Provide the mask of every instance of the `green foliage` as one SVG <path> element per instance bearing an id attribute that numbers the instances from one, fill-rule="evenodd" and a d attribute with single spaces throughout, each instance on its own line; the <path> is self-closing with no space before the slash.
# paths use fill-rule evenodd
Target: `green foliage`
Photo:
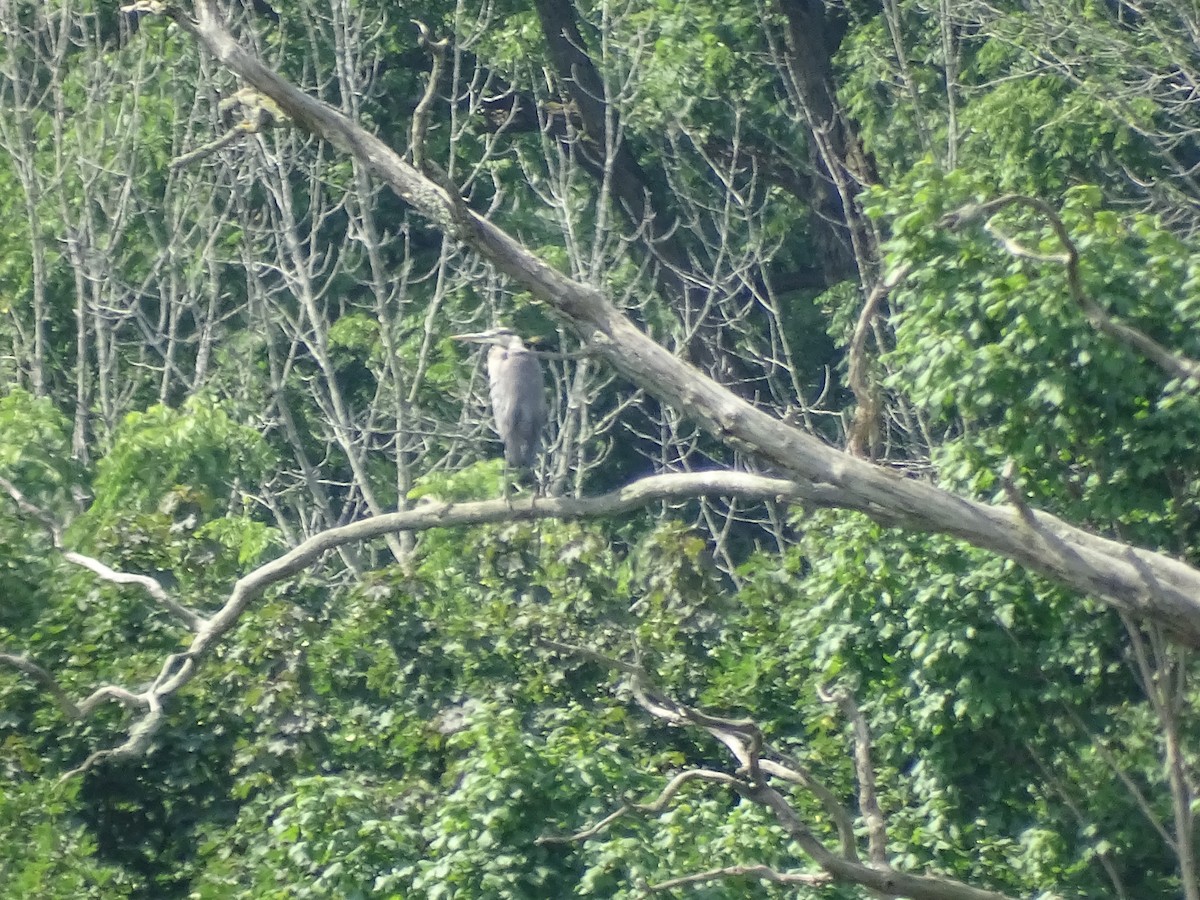
<path id="1" fill-rule="evenodd" d="M 71 458 L 70 426 L 49 400 L 38 400 L 19 389 L 0 398 L 0 475 L 19 488 L 27 499 L 53 515 L 62 515 L 70 508 L 72 487 L 79 487 L 84 475 Z M 52 540 L 43 529 L 32 525 L 5 495 L 0 502 L 0 626 L 0 635 L 10 628 L 18 630 L 38 615 L 46 601 L 46 595 L 55 567 L 48 557 Z"/>
<path id="2" fill-rule="evenodd" d="M 931 227 L 944 213 L 976 202 L 981 192 L 978 183 L 923 168 L 894 193 L 878 195 L 878 213 L 904 208 L 889 253 L 915 267 L 896 299 L 896 347 L 890 358 L 895 374 L 891 383 L 944 424 L 959 427 L 961 435 L 939 447 L 936 460 L 947 483 L 1000 498 L 996 477 L 1008 458 L 1017 462 L 1023 488 L 1038 502 L 1076 521 L 1121 522 L 1140 544 L 1161 542 L 1163 524 L 1178 538 L 1178 524 L 1191 525 L 1183 507 L 1198 488 L 1188 451 L 1199 440 L 1196 393 L 1164 378 L 1160 370 L 1137 352 L 1098 331 L 1070 298 L 1065 265 L 1014 258 L 976 227 L 955 236 Z M 1067 194 L 1060 216 L 1080 254 L 1081 289 L 1109 313 L 1187 354 L 1196 355 L 1198 318 L 1194 303 L 1183 302 L 1200 269 L 1200 255 L 1149 216 L 1123 220 L 1100 206 L 1099 191 L 1080 186 Z M 993 223 L 1001 232 L 1037 253 L 1054 254 L 1064 251 L 1047 222 L 1023 210 L 1002 213 Z M 1189 533 L 1176 552 L 1189 552 L 1194 542 Z"/>
<path id="3" fill-rule="evenodd" d="M 919 751 L 901 740 L 911 722 L 921 750 L 907 797 L 917 847 L 954 849 L 968 815 L 975 862 L 918 852 L 907 859 L 958 869 L 995 855 L 993 875 L 1013 893 L 1023 884 L 1093 896 L 1108 890 L 1096 860 L 1120 858 L 1126 887 L 1141 896 L 1168 896 L 1174 888 L 1164 850 L 1138 841 L 1138 810 L 1097 768 L 1096 735 L 1124 735 L 1116 764 L 1155 780 L 1156 756 L 1137 737 L 1146 727 L 1138 688 L 1124 671 L 1125 637 L 1073 599 L 1020 576 L 1014 565 L 937 550 L 936 541 L 886 540 L 844 536 L 838 546 L 874 548 L 857 566 L 869 580 L 845 578 L 852 567 L 834 562 L 828 574 L 838 579 L 826 603 L 856 603 L 860 612 L 828 632 L 840 636 L 827 664 L 885 690 L 875 713 L 901 759 Z M 1139 353 L 1099 331 L 1072 298 L 1063 261 L 1021 259 L 974 221 L 951 231 L 943 217 L 992 197 L 999 188 L 1038 189 L 1004 173 L 941 173 L 928 162 L 872 197 L 872 214 L 894 224 L 888 260 L 913 267 L 892 300 L 896 342 L 886 359 L 893 389 L 912 399 L 947 436 L 932 454 L 939 480 L 959 490 L 1008 503 L 998 475 L 1012 461 L 1019 490 L 1037 507 L 1195 560 L 1198 545 L 1190 499 L 1197 493 L 1195 392 L 1171 380 Z M 1114 215 L 1097 186 L 1079 185 L 1053 204 L 1080 256 L 1080 289 L 1108 313 L 1192 357 L 1198 352 L 1195 308 L 1189 299 L 1199 262 L 1194 246 L 1152 215 Z M 1019 205 L 996 214 L 989 227 L 1031 253 L 1052 257 L 1066 250 L 1044 217 Z M 1078 784 L 1086 787 L 1091 823 L 1085 827 L 1058 804 Z M 1029 795 L 1036 797 L 1038 828 L 1023 829 Z M 813 576 L 830 567 L 829 548 L 821 549 Z M 1016 147 L 1011 158 L 1027 166 L 1033 147 Z M 931 842 L 934 821 L 956 830 Z M 1053 168 L 1034 161 L 1027 170 L 1044 178 Z M 905 722 L 889 720 L 886 710 L 906 709 Z M 1046 783 L 1046 771 L 1061 771 L 1068 780 Z M 1153 815 L 1170 818 L 1162 794 Z"/>
<path id="4" fill-rule="evenodd" d="M 713 640 L 712 617 L 701 622 L 704 593 L 713 590 L 703 543 L 687 530 L 663 528 L 623 560 L 612 556 L 612 539 L 596 528 L 559 524 L 426 533 L 415 573 L 379 573 L 372 582 L 300 617 L 288 603 L 270 602 L 252 615 L 238 677 L 227 686 L 250 721 L 274 722 L 242 745 L 236 795 L 247 799 L 233 828 L 212 831 L 201 852 L 211 860 L 196 882 L 199 896 L 271 896 L 285 884 L 307 896 L 503 897 L 632 896 L 638 878 L 661 879 L 715 859 L 734 864 L 743 853 L 779 860 L 779 833 L 763 811 L 702 789 L 687 791 L 681 804 L 647 822 L 634 817 L 586 844 L 538 844 L 538 838 L 571 833 L 607 815 L 626 798 L 650 797 L 662 786 L 656 770 L 677 766 L 700 750 L 684 735 L 673 750 L 606 687 L 612 674 L 590 663 L 560 658 L 538 647 L 538 634 L 561 639 L 578 629 L 623 654 L 633 639 L 659 659 L 688 659 L 702 634 Z M 292 661 L 265 685 L 252 672 L 281 656 Z M 783 896 L 735 885 L 710 896 Z M 659 554 L 679 557 L 666 569 L 649 562 Z"/>
<path id="5" fill-rule="evenodd" d="M 95 841 L 73 814 L 75 788 L 57 788 L 44 784 L 14 781 L 10 774 L 0 797 L 0 891 L 7 896 L 33 896 L 49 898 L 110 898 L 130 896 L 131 881 L 120 869 L 97 861 Z"/>
<path id="6" fill-rule="evenodd" d="M 1115 871 L 1130 898 L 1178 897 L 1177 861 L 1146 819 L 1171 821 L 1157 722 L 1130 670 L 1129 635 L 1098 605 L 949 538 L 889 530 L 856 514 L 807 510 L 770 532 L 738 520 L 719 536 L 679 523 L 702 520 L 695 504 L 596 522 L 516 522 L 417 533 L 402 564 L 381 541 L 328 557 L 256 598 L 169 707 L 148 754 L 58 786 L 58 775 L 127 735 L 133 716 L 115 703 L 75 721 L 34 678 L 0 665 L 0 895 L 52 897 L 643 897 L 644 885 L 720 866 L 760 862 L 786 871 L 810 866 L 766 810 L 716 785 L 688 785 L 659 813 L 626 815 L 586 841 L 555 842 L 657 792 L 685 767 L 733 769 L 725 750 L 701 729 L 664 728 L 632 702 L 628 682 L 593 657 L 549 649 L 556 640 L 645 666 L 667 693 L 720 715 L 749 716 L 852 811 L 859 799 L 851 727 L 821 690 L 850 690 L 868 721 L 891 862 L 1023 896 L 1107 897 Z M 120 18 L 112 5 L 62 1 L 72 29 L 53 82 L 35 59 L 61 38 L 6 34 L 3 97 L 26 75 L 45 103 L 0 104 L 0 445 L 0 473 L 65 529 L 65 545 L 127 572 L 152 575 L 199 615 L 212 614 L 238 579 L 321 527 L 365 515 L 367 487 L 382 507 L 497 497 L 504 472 L 491 447 L 470 451 L 461 397 L 478 361 L 440 329 L 502 313 L 524 334 L 550 335 L 560 323 L 467 251 L 457 252 L 334 150 L 278 128 L 182 168 L 170 162 L 211 138 L 230 79 L 160 17 Z M 991 227 L 1029 252 L 1016 255 L 983 228 L 945 217 L 1008 192 L 1027 192 L 1055 208 L 1080 255 L 1080 287 L 1107 312 L 1183 354 L 1200 357 L 1200 260 L 1189 183 L 1196 138 L 1171 101 L 1182 52 L 1165 19 L 1114 22 L 1111 3 L 1070 1 L 1062 28 L 1045 28 L 1053 4 L 956 4 L 953 28 L 931 28 L 930 4 L 898 0 L 893 33 L 875 3 L 825 4 L 839 101 L 881 180 L 861 198 L 884 244 L 884 269 L 908 272 L 880 309 L 872 363 L 899 439 L 886 461 L 962 494 L 1009 504 L 1012 490 L 1070 522 L 1198 562 L 1200 400 L 1129 347 L 1100 332 L 1072 299 L 1061 241 L 1044 217 L 1021 205 L 999 212 Z M 449 79 L 439 89 L 425 148 L 487 214 L 561 272 L 584 277 L 631 307 L 652 336 L 678 335 L 680 315 L 652 270 L 662 263 L 745 309 L 709 340 L 825 400 L 813 428 L 840 441 L 847 345 L 862 308 L 863 284 L 763 292 L 777 276 L 820 267 L 808 202 L 815 154 L 789 71 L 783 24 L 756 4 L 576 4 L 582 35 L 609 89 L 623 147 L 667 198 L 681 260 L 639 253 L 593 171 L 597 147 L 559 91 L 536 11 L 525 4 L 406 4 L 405 13 L 450 38 L 456 76 L 480 64 L 475 94 Z M 106 683 L 141 689 L 192 637 L 139 586 L 113 584 L 68 561 L 43 527 L 0 492 L 0 651 L 26 653 L 75 699 Z M 370 0 L 331 11 L 302 0 L 276 0 L 277 22 L 250 3 L 239 25 L 287 76 L 403 147 L 430 63 L 393 5 Z M 656 439 L 632 426 L 588 439 L 616 451 L 587 475 L 592 485 L 618 484 Z M 741 877 L 690 888 L 705 898 L 791 897 L 798 891 Z M 809 828 L 832 847 L 839 838 L 820 802 L 799 787 L 788 798 Z M 752 376 L 737 387 L 782 415 L 808 402 Z M 627 400 L 619 382 L 588 397 L 588 427 Z M 778 328 L 796 361 L 763 360 L 753 338 Z M 520 98 L 511 123 L 480 114 L 476 101 L 491 95 Z M 1189 764 L 1200 732 L 1186 717 L 1180 728 Z M 41 6 L 24 4 L 17 18 L 32 30 Z M 861 890 L 835 885 L 820 897 L 860 897 Z M 34 249 L 44 264 L 35 315 Z M 44 398 L 8 385 L 32 385 L 39 365 Z M 1137 803 L 1113 767 L 1148 798 Z"/>
<path id="7" fill-rule="evenodd" d="M 180 487 L 204 518 L 226 507 L 231 485 L 256 483 L 271 463 L 271 455 L 258 430 L 231 420 L 219 405 L 196 397 L 186 403 L 181 411 L 162 406 L 128 414 L 114 437 L 112 449 L 98 463 L 94 485 L 95 499 L 88 516 L 101 523 L 119 511 L 147 512 L 174 502 L 169 496 Z"/>
<path id="8" fill-rule="evenodd" d="M 70 424 L 49 399 L 38 399 L 21 390 L 14 390 L 0 397 L 0 475 L 19 486 L 34 503 L 56 506 L 69 501 L 69 488 L 78 484 L 81 473 L 71 460 Z"/>
<path id="9" fill-rule="evenodd" d="M 1120 656 L 1123 637 L 1107 617 L 1014 567 L 948 540 L 889 532 L 859 517 L 833 512 L 808 521 L 801 547 L 812 567 L 802 589 L 817 602 L 790 605 L 780 621 L 783 671 L 806 671 L 805 657 L 816 661 L 814 676 L 854 688 L 875 733 L 874 761 L 899 865 L 953 872 L 961 879 L 1018 894 L 1025 890 L 1076 890 L 1078 896 L 1103 896 L 1108 887 L 1092 861 L 1101 847 L 1094 834 L 1120 845 L 1129 864 L 1127 879 L 1169 864 L 1161 855 L 1136 848 L 1140 814 L 1129 795 L 1095 769 L 1086 774 L 1067 759 L 1089 759 L 1094 764 L 1093 734 L 1110 729 L 1137 731 L 1145 724 L 1134 710 L 1140 693 Z M 1062 765 L 1089 786 L 1088 809 L 1106 824 L 1092 834 L 1078 833 L 1055 791 L 1042 784 L 1047 767 Z M 827 722 L 823 735 L 805 746 L 828 760 L 837 760 L 840 725 Z M 1038 822 L 1058 821 L 1054 845 L 1028 831 L 1031 795 L 1040 807 Z M 1153 778 L 1154 758 L 1130 747 L 1120 762 Z M 1166 882 L 1151 878 L 1145 895 L 1166 896 Z M 1027 853 L 1029 840 L 1040 840 L 1036 855 Z"/>

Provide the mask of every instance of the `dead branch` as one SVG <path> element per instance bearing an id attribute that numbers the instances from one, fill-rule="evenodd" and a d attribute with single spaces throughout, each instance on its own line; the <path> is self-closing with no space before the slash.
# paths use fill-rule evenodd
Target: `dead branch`
<path id="1" fill-rule="evenodd" d="M 1016 465 L 1014 460 L 1010 458 L 1006 462 L 1001 474 L 1000 479 L 1004 492 L 1010 503 L 1018 511 L 1023 521 L 1036 528 L 1036 520 L 1025 498 L 1015 483 L 1015 477 Z"/>
<path id="2" fill-rule="evenodd" d="M 66 772 L 59 779 L 60 784 L 86 772 L 103 762 L 133 759 L 143 756 L 148 750 L 153 737 L 165 718 L 161 698 L 152 690 L 137 696 L 137 700 L 145 699 L 149 708 L 148 713 L 133 724 L 125 741 L 116 747 L 94 751 L 77 767 Z"/>
<path id="3" fill-rule="evenodd" d="M 279 124 L 283 116 L 277 105 L 270 99 L 249 88 L 243 88 L 220 102 L 218 108 L 223 117 L 237 120 L 223 135 L 172 160 L 169 164 L 170 169 L 180 169 L 209 156 L 249 135 L 260 133 Z"/>
<path id="4" fill-rule="evenodd" d="M 117 758 L 130 758 L 144 753 L 162 717 L 161 703 L 151 690 L 137 694 L 117 686 L 107 685 L 96 690 L 78 705 L 74 703 L 49 671 L 33 662 L 26 656 L 0 652 L 0 663 L 13 667 L 41 685 L 53 697 L 67 718 L 84 719 L 106 700 L 115 700 L 132 710 L 149 709 L 149 714 L 133 726 L 127 740 L 116 748 L 97 751 L 89 755 L 83 763 L 60 777 L 60 782 L 86 771 L 101 761 Z"/>
<path id="5" fill-rule="evenodd" d="M 764 744 L 764 752 L 774 759 L 760 759 L 759 768 L 766 773 L 800 785 L 813 794 L 834 824 L 839 836 L 842 855 L 849 859 L 859 860 L 854 819 L 850 812 L 838 799 L 835 794 L 804 765 L 788 754 L 772 745 Z"/>
<path id="6" fill-rule="evenodd" d="M 759 785 L 743 796 L 770 809 L 789 836 L 834 880 L 858 884 L 885 895 L 910 897 L 914 900 L 1012 900 L 1007 895 L 973 887 L 951 879 L 908 874 L 891 869 L 881 870 L 833 853 L 818 839 L 781 794 L 769 785 Z"/>
<path id="7" fill-rule="evenodd" d="M 151 738 L 164 719 L 163 702 L 194 678 L 202 663 L 255 599 L 270 587 L 320 560 L 324 555 L 343 546 L 408 531 L 513 521 L 610 517 L 652 503 L 685 502 L 703 496 L 721 495 L 786 503 L 821 498 L 791 482 L 744 473 L 712 472 L 650 476 L 606 495 L 581 499 L 558 498 L 502 499 L 454 504 L 433 500 L 409 510 L 377 516 L 319 532 L 280 557 L 257 568 L 238 580 L 221 608 L 209 618 L 201 621 L 187 650 L 167 657 L 152 685 L 138 694 L 112 685 L 98 689 L 78 707 L 80 716 L 86 716 L 100 703 L 111 698 L 145 714 L 132 727 L 125 741 L 115 748 L 97 751 L 64 777 L 76 775 L 106 760 L 135 757 L 148 749 Z"/>

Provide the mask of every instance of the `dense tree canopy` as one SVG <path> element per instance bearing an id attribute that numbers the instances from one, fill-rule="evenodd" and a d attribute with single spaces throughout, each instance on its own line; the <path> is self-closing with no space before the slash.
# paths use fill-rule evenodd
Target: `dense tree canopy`
<path id="1" fill-rule="evenodd" d="M 740 3 L 312 0 L 0 0 L 0 767 L 0 895 L 52 897 L 639 897 L 1200 898 L 1195 836 L 1198 747 L 1191 653 L 1200 636 L 1200 9 L 1148 0 L 758 0 Z M 537 474 L 542 494 L 506 496 L 480 356 L 450 335 L 509 325 L 541 353 L 551 420 Z"/>

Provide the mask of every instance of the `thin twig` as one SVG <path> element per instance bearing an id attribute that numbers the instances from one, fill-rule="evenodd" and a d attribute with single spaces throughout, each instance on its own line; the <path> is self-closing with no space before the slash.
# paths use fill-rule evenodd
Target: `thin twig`
<path id="1" fill-rule="evenodd" d="M 188 626 L 193 632 L 198 631 L 203 622 L 203 618 L 177 601 L 169 595 L 158 580 L 150 576 L 115 570 L 97 559 L 64 548 L 61 527 L 42 509 L 28 500 L 25 495 L 11 482 L 0 476 L 0 486 L 13 500 L 21 512 L 37 520 L 49 535 L 55 548 L 59 550 L 63 558 L 68 562 L 86 569 L 105 581 L 121 586 L 134 585 L 141 587 L 161 606 L 169 611 Z"/>
<path id="2" fill-rule="evenodd" d="M 1040 199 L 1021 195 L 1008 195 L 983 204 L 966 206 L 942 218 L 942 226 L 955 230 L 982 219 L 985 229 L 1011 255 L 1037 262 L 1061 264 L 1066 268 L 1068 291 L 1087 319 L 1096 329 L 1117 341 L 1138 351 L 1170 376 L 1181 379 L 1200 380 L 1200 363 L 1165 347 L 1143 332 L 1121 321 L 1107 312 L 1084 290 L 1080 269 L 1080 253 L 1059 213 L 1048 203 Z M 1043 215 L 1065 251 L 1057 254 L 1044 254 L 1029 249 L 1001 231 L 990 219 L 1012 205 L 1023 206 Z"/>
<path id="3" fill-rule="evenodd" d="M 32 661 L 26 656 L 0 652 L 0 663 L 6 664 L 17 669 L 38 683 L 53 696 L 65 715 L 73 719 L 80 718 L 83 714 L 81 710 L 58 684 L 56 680 L 48 671 Z"/>

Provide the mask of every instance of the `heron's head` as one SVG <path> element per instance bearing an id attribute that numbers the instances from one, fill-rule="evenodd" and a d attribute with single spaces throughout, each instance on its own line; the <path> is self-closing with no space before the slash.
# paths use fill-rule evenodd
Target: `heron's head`
<path id="1" fill-rule="evenodd" d="M 511 350 L 524 349 L 524 344 L 519 336 L 511 329 L 503 326 L 499 326 L 481 332 L 461 334 L 450 336 L 454 340 L 492 346 L 501 346 Z"/>

